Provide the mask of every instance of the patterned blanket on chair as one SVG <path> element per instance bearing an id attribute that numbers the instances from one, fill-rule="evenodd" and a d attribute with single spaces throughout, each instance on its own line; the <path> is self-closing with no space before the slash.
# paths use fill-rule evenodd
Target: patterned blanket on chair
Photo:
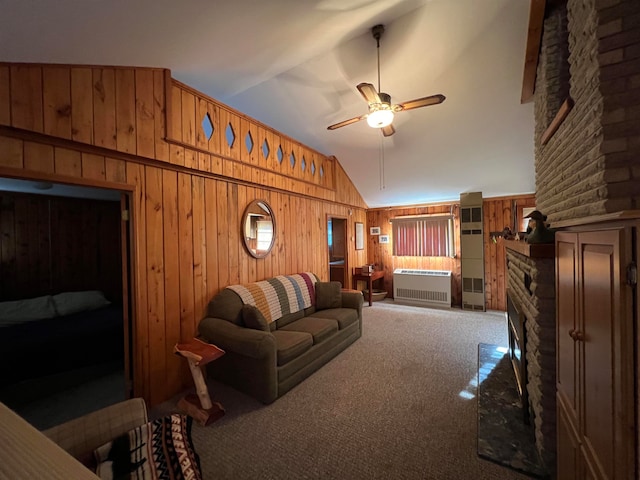
<path id="1" fill-rule="evenodd" d="M 267 280 L 244 285 L 233 285 L 226 287 L 239 295 L 243 303 L 252 305 L 258 308 L 269 323 L 277 320 L 285 315 L 305 309 L 315 304 L 315 284 L 319 279 L 311 272 L 285 276 L 277 276 Z"/>

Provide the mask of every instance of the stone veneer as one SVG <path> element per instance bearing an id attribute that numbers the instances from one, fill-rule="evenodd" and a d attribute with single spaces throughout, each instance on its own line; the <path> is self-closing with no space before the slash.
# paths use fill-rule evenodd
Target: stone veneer
<path id="1" fill-rule="evenodd" d="M 525 316 L 527 375 L 527 390 L 529 398 L 529 408 L 535 431 L 536 446 L 542 460 L 549 471 L 555 470 L 556 454 L 556 335 L 555 308 L 555 264 L 553 258 L 530 258 L 507 248 L 507 257 L 508 273 L 507 284 L 512 298 Z"/>
<path id="2" fill-rule="evenodd" d="M 640 209 L 640 10 L 637 0 L 568 0 L 565 7 L 559 2 L 548 2 L 535 87 L 535 159 L 537 208 L 547 215 L 549 222 L 577 219 L 629 209 Z M 546 145 L 541 145 L 540 138 L 555 114 L 554 110 L 563 100 L 567 88 L 575 105 L 565 120 Z M 568 83 L 562 67 L 568 57 L 570 77 Z"/>

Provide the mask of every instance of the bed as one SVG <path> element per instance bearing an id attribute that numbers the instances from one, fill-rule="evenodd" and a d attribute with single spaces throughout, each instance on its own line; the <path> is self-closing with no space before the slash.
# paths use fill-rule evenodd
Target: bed
<path id="1" fill-rule="evenodd" d="M 57 295 L 40 297 L 32 299 L 0 303 L 0 389 L 22 381 L 64 372 L 80 368 L 111 362 L 122 364 L 124 356 L 124 336 L 122 306 L 108 301 L 100 291 L 66 292 Z"/>

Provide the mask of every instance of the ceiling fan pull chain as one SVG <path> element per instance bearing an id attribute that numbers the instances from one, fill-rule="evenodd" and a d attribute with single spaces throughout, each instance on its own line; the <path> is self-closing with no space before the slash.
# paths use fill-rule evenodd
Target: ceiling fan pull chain
<path id="1" fill-rule="evenodd" d="M 384 151 L 384 137 L 381 137 L 380 141 L 381 143 L 380 147 L 379 162 L 379 168 L 380 186 L 380 190 L 384 190 L 386 188 L 385 181 L 385 168 L 384 162 L 385 164 Z"/>

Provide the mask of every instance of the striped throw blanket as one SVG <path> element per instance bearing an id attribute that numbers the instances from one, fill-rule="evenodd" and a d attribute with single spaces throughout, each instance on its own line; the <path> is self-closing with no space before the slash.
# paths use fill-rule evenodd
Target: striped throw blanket
<path id="1" fill-rule="evenodd" d="M 258 308 L 269 323 L 277 320 L 287 314 L 294 313 L 307 308 L 315 304 L 315 284 L 319 279 L 311 272 L 285 276 L 277 276 L 267 280 L 244 285 L 233 285 L 226 287 L 238 294 L 244 304 L 249 304 Z"/>

